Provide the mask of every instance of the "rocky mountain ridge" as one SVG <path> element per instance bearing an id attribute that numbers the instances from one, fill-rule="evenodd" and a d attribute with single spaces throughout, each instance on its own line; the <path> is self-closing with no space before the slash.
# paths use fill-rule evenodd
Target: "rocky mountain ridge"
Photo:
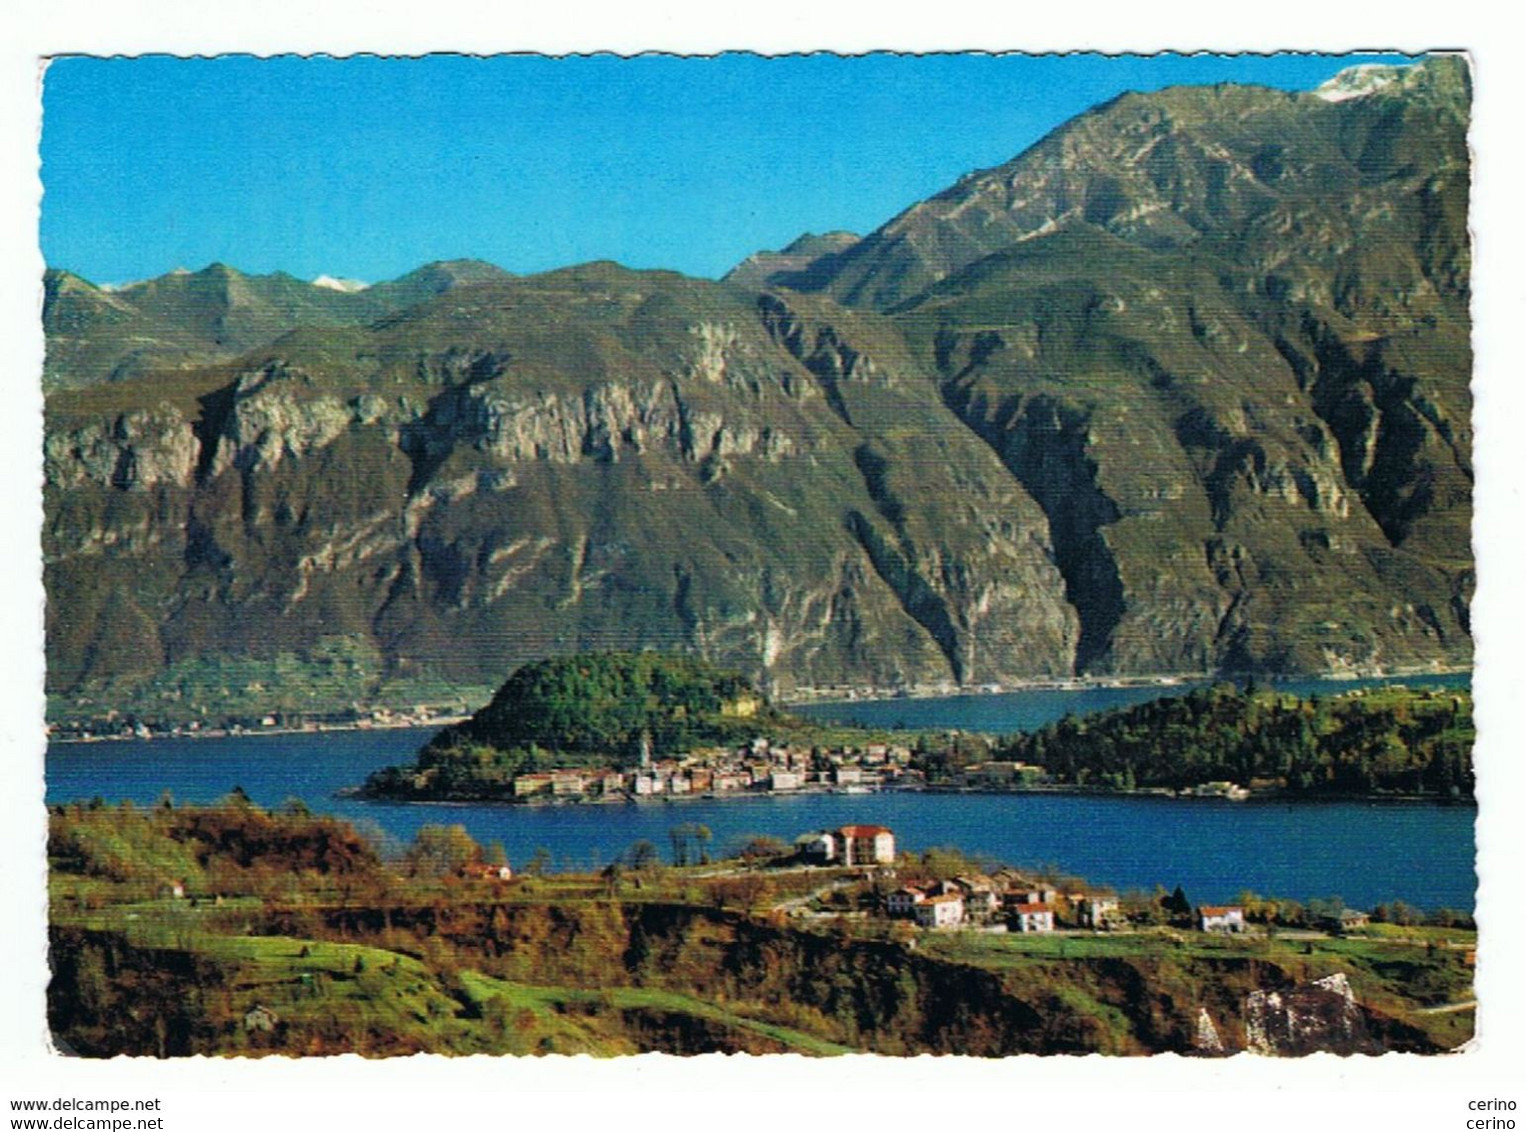
<path id="1" fill-rule="evenodd" d="M 197 272 L 177 270 L 160 277 L 116 287 L 101 287 L 63 269 L 49 269 L 44 278 L 43 322 L 48 344 L 43 379 L 44 390 L 83 386 L 169 369 L 188 369 L 230 359 L 271 343 L 297 327 L 334 328 L 365 324 L 458 286 L 508 276 L 508 272 L 481 261 L 459 260 L 426 265 L 397 279 L 365 288 L 324 277 L 309 283 L 284 273 L 251 276 L 217 262 Z"/>
<path id="2" fill-rule="evenodd" d="M 1337 84 L 1345 99 L 1220 86 L 1124 96 L 1079 118 L 1003 167 L 970 176 L 860 241 L 839 234 L 754 258 L 721 283 L 597 263 L 520 279 L 481 264 L 439 265 L 354 293 L 216 268 L 109 292 L 62 273 L 49 273 L 44 535 L 50 690 L 65 695 L 156 679 L 209 657 L 320 653 L 337 639 L 362 643 L 386 674 L 417 672 L 489 686 L 522 661 L 597 647 L 688 651 L 754 676 L 773 691 L 846 683 L 968 686 L 1053 676 L 1254 670 L 1293 673 L 1468 664 L 1472 567 L 1465 70 L 1439 57 L 1387 81 Z"/>

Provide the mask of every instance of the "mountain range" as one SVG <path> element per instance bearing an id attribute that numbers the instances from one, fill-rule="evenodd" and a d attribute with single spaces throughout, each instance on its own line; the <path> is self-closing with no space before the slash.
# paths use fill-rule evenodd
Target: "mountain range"
<path id="1" fill-rule="evenodd" d="M 738 669 L 779 693 L 821 684 L 974 685 L 1039 677 L 1221 672 L 1312 673 L 1467 665 L 1472 581 L 1468 75 L 1462 59 L 1436 55 L 1410 67 L 1362 68 L 1307 94 L 1225 84 L 1124 95 L 1077 117 L 1005 164 L 969 174 L 863 237 L 836 232 L 751 256 L 719 282 L 598 262 L 522 278 L 472 260 L 430 265 L 394 281 L 354 290 L 214 267 L 108 290 L 56 269 L 46 276 L 45 568 L 49 691 L 62 696 L 129 687 L 215 658 L 319 657 L 342 641 L 375 658 L 379 680 L 412 673 L 492 687 L 522 661 L 594 648 L 681 650 Z"/>

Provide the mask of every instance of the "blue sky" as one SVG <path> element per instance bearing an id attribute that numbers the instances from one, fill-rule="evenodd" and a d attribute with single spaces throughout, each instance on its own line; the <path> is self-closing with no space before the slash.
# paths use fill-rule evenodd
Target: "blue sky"
<path id="1" fill-rule="evenodd" d="M 1069 117 L 1123 91 L 1226 80 L 1305 90 L 1368 56 L 799 56 L 777 59 L 735 54 L 712 58 L 640 57 L 211 58 L 65 58 L 53 61 L 44 82 L 42 248 L 46 261 L 99 282 L 123 282 L 220 261 L 254 274 L 282 270 L 306 279 L 324 273 L 375 282 L 433 260 L 474 256 L 525 274 L 597 258 L 715 277 L 756 249 L 782 246 L 803 231 L 870 230 L 969 171 L 1005 162 Z"/>

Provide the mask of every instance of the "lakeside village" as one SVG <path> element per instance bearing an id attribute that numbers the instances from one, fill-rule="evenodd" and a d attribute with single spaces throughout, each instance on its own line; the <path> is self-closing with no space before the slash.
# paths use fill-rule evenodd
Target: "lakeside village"
<path id="1" fill-rule="evenodd" d="M 327 712 L 275 713 L 247 716 L 232 716 L 213 723 L 195 719 L 176 722 L 143 719 L 134 714 L 110 710 L 99 717 L 78 718 L 46 723 L 45 730 L 49 742 L 82 743 L 116 740 L 130 740 L 202 738 L 213 739 L 262 734 L 271 735 L 438 728 L 466 720 L 460 705 L 436 707 L 419 705 L 410 709 L 374 708 Z"/>
<path id="2" fill-rule="evenodd" d="M 823 793 L 858 794 L 892 790 L 942 792 L 1076 791 L 1077 787 L 1059 783 L 1042 767 L 1018 761 L 991 760 L 972 764 L 929 782 L 911 747 L 884 743 L 828 748 L 817 746 L 798 748 L 760 737 L 735 748 L 715 747 L 698 749 L 678 758 L 653 759 L 644 746 L 637 767 L 625 769 L 556 768 L 519 773 L 506 783 L 501 800 L 532 804 L 645 802 L 695 798 L 715 799 L 762 795 Z M 1244 800 L 1254 792 L 1230 781 L 1202 783 L 1182 791 L 1141 788 L 1134 793 Z M 422 767 L 404 781 L 405 788 L 422 797 L 436 792 L 439 767 Z"/>

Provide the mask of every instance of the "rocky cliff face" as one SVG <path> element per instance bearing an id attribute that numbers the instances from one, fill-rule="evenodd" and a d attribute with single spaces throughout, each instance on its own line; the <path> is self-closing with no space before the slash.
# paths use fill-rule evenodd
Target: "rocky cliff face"
<path id="1" fill-rule="evenodd" d="M 1466 129 L 1468 80 L 1461 60 L 1438 58 L 1417 66 L 1345 77 L 1309 96 L 1229 86 L 1124 96 L 1075 120 L 1005 166 L 972 175 L 851 247 L 780 280 L 890 312 L 940 380 L 946 402 L 989 443 L 1047 514 L 1058 565 L 1082 624 L 1078 667 L 1094 671 L 1259 667 L 1316 670 L 1406 665 L 1467 654 L 1471 500 Z"/>
<path id="2" fill-rule="evenodd" d="M 1379 1053 L 1383 1050 L 1368 1031 L 1365 1012 L 1358 1003 L 1346 977 L 1338 973 L 1311 983 L 1281 991 L 1256 990 L 1247 997 L 1245 1008 L 1246 1050 L 1263 1055 L 1302 1056 L 1322 1051 L 1347 1055 L 1355 1053 Z"/>
<path id="3" fill-rule="evenodd" d="M 47 547 L 53 680 L 68 688 L 207 653 L 297 651 L 335 635 L 360 635 L 394 663 L 489 683 L 523 660 L 573 648 L 657 646 L 698 651 L 782 687 L 857 678 L 889 683 L 1012 678 L 1030 671 L 1066 672 L 1075 630 L 1048 552 L 1043 519 L 986 448 L 953 418 L 887 325 L 811 298 L 800 307 L 691 281 L 597 267 L 544 282 L 481 288 L 465 314 L 453 297 L 381 328 L 345 359 L 297 342 L 201 377 L 207 387 L 183 406 L 100 416 L 98 392 L 56 396 L 49 407 Z M 129 382 L 106 390 L 114 401 L 138 393 Z M 103 621 L 125 627 L 107 641 L 98 636 Z"/>
<path id="4" fill-rule="evenodd" d="M 355 294 L 220 269 L 108 293 L 61 274 L 50 279 L 45 541 L 50 689 L 76 691 L 208 656 L 306 654 L 337 637 L 362 642 L 393 673 L 424 672 L 491 686 L 522 661 L 576 649 L 661 647 L 692 651 L 749 673 L 777 692 L 812 684 L 976 684 L 1066 673 L 1310 672 L 1468 663 L 1471 473 L 1465 71 L 1447 58 L 1305 96 L 1230 87 L 1123 97 L 1080 118 L 1005 166 L 972 175 L 862 240 L 806 241 L 785 251 L 809 266 L 781 273 L 760 259 L 728 285 L 595 264 L 519 281 L 472 265 L 440 265 Z"/>

